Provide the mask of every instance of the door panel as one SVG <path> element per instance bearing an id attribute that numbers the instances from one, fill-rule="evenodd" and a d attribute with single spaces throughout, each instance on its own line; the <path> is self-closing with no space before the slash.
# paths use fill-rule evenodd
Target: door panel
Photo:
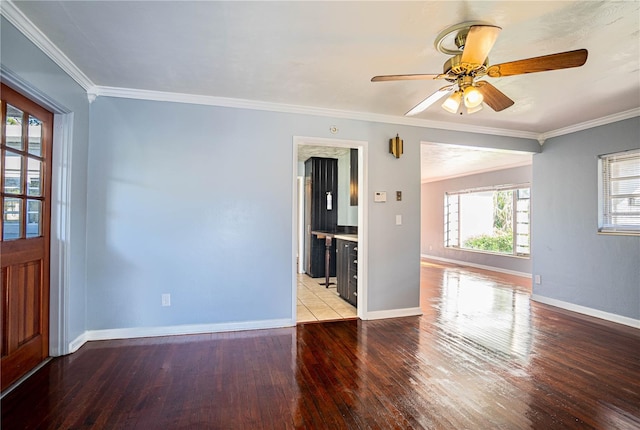
<path id="1" fill-rule="evenodd" d="M 6 311 L 3 315 L 6 319 L 7 330 L 3 331 L 2 360 L 2 377 L 4 386 L 4 379 L 14 380 L 38 364 L 47 355 L 42 356 L 41 346 L 44 340 L 41 328 L 41 316 L 39 311 L 43 295 L 41 280 L 41 261 L 37 260 L 24 264 L 15 265 L 2 269 L 2 296 Z"/>
<path id="2" fill-rule="evenodd" d="M 49 341 L 49 252 L 51 165 L 53 114 L 2 84 L 1 100 L 2 118 L 2 132 L 0 164 L 0 189 L 2 196 L 2 218 L 0 225 L 1 299 L 0 313 L 1 331 L 1 389 L 3 390 L 48 357 Z"/>

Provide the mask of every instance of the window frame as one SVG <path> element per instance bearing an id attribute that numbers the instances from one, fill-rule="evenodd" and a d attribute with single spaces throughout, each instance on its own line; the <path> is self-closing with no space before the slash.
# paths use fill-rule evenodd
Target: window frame
<path id="1" fill-rule="evenodd" d="M 638 219 L 638 224 L 621 224 L 612 222 L 612 218 L 617 215 L 612 209 L 613 205 L 611 200 L 618 198 L 640 199 L 640 187 L 637 192 L 618 194 L 614 194 L 611 189 L 611 185 L 616 178 L 611 178 L 612 170 L 611 165 L 616 162 L 631 160 L 636 160 L 638 164 L 637 175 L 625 176 L 626 179 L 630 178 L 640 180 L 640 149 L 631 149 L 629 150 L 599 155 L 598 160 L 598 234 L 621 235 L 627 235 L 636 236 L 640 235 L 640 211 L 627 213 L 627 215 Z"/>
<path id="2" fill-rule="evenodd" d="M 443 244 L 445 249 L 453 249 L 463 251 L 489 254 L 507 257 L 526 258 L 530 258 L 531 254 L 531 183 L 523 183 L 521 184 L 509 184 L 497 185 L 445 192 L 443 201 L 444 203 Z M 487 192 L 498 192 L 500 191 L 513 191 L 512 196 L 513 200 L 512 207 L 512 234 L 513 248 L 512 253 L 499 252 L 469 248 L 462 247 L 460 239 L 460 195 Z M 529 238 L 528 243 L 528 252 L 518 252 L 518 236 L 523 236 L 519 233 L 518 226 L 518 190 L 529 189 L 529 197 L 525 200 L 529 200 L 528 216 L 527 225 L 529 226 L 527 234 Z M 457 214 L 456 219 L 451 219 L 451 213 Z M 455 213 L 450 211 L 452 207 L 456 207 Z M 450 200 L 455 196 L 454 202 Z"/>

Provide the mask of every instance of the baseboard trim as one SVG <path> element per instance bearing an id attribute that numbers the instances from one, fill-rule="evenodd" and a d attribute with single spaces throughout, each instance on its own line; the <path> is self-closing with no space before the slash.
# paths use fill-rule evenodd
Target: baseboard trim
<path id="1" fill-rule="evenodd" d="M 75 352 L 81 347 L 88 341 L 87 336 L 87 332 L 85 331 L 80 335 L 72 341 L 69 344 L 67 350 L 69 354 Z"/>
<path id="2" fill-rule="evenodd" d="M 599 310 L 563 301 L 534 294 L 531 295 L 531 300 L 563 309 L 612 322 L 640 329 L 640 320 L 627 317 Z"/>
<path id="3" fill-rule="evenodd" d="M 487 270 L 508 274 L 519 276 L 531 279 L 533 274 L 528 273 L 510 270 L 497 267 L 483 265 L 460 260 L 457 260 L 434 256 L 425 254 L 421 254 L 421 258 L 439 261 L 466 266 Z"/>
<path id="4" fill-rule="evenodd" d="M 410 316 L 419 316 L 423 314 L 423 313 L 420 307 L 413 308 L 409 308 L 397 309 L 378 311 L 373 311 L 367 312 L 363 319 L 366 320 L 371 320 L 391 318 L 405 317 Z"/>
<path id="5" fill-rule="evenodd" d="M 274 320 L 252 321 L 229 323 L 202 324 L 150 327 L 142 327 L 96 330 L 90 330 L 86 331 L 69 344 L 69 349 L 70 353 L 77 351 L 85 342 L 100 340 L 108 340 L 150 337 L 197 334 L 223 332 L 266 329 L 288 327 L 296 326 L 296 321 L 291 319 L 276 319 Z"/>

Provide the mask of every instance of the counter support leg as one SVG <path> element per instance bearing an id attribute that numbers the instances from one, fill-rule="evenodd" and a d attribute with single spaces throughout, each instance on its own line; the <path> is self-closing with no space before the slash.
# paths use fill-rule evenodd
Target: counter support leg
<path id="1" fill-rule="evenodd" d="M 325 236 L 325 245 L 326 249 L 325 254 L 325 282 L 320 284 L 327 288 L 335 283 L 330 282 L 330 265 L 332 238 L 331 236 Z"/>

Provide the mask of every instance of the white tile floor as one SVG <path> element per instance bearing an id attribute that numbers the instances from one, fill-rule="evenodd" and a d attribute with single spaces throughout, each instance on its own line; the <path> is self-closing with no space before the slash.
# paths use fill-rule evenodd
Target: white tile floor
<path id="1" fill-rule="evenodd" d="M 335 282 L 335 277 L 329 280 L 334 283 L 327 288 L 319 283 L 324 282 L 324 278 L 312 278 L 304 274 L 299 274 L 297 281 L 297 322 L 323 321 L 358 317 L 356 308 L 343 299 L 337 294 Z"/>

